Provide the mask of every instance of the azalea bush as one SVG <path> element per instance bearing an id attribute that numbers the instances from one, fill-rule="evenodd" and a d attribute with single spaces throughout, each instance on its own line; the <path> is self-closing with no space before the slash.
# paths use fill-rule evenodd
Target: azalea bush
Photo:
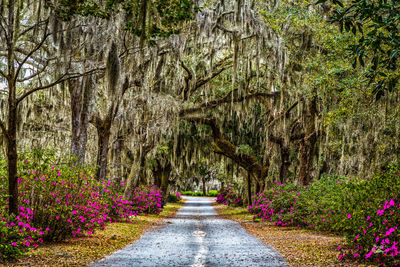
<path id="1" fill-rule="evenodd" d="M 309 186 L 301 187 L 290 184 L 285 185 L 275 182 L 273 188 L 264 193 L 253 196 L 253 203 L 249 207 L 249 212 L 257 219 L 271 221 L 280 226 L 297 226 L 312 229 L 328 231 L 345 235 L 350 247 L 346 249 L 340 248 L 341 252 L 340 257 L 350 257 L 366 261 L 371 261 L 383 265 L 399 265 L 400 257 L 399 249 L 400 237 L 399 233 L 400 213 L 399 193 L 400 189 L 400 167 L 397 163 L 385 167 L 376 172 L 371 180 L 364 180 L 346 177 L 326 176 Z"/>
<path id="2" fill-rule="evenodd" d="M 215 197 L 217 197 L 216 201 L 217 203 L 232 206 L 241 206 L 243 203 L 238 193 L 234 192 L 232 188 L 225 188 Z"/>
<path id="3" fill-rule="evenodd" d="M 301 189 L 293 185 L 289 185 L 285 186 L 275 181 L 275 186 L 270 190 L 265 193 L 260 193 L 252 197 L 252 204 L 248 208 L 250 214 L 253 214 L 253 219 L 259 218 L 265 221 L 274 221 L 278 225 L 284 226 L 303 223 L 304 220 L 301 220 L 299 215 L 294 208 L 299 198 Z"/>
<path id="4" fill-rule="evenodd" d="M 0 259 L 6 259 L 16 257 L 30 247 L 35 247 L 44 241 L 58 241 L 84 234 L 91 234 L 98 229 L 104 229 L 107 223 L 119 221 L 127 221 L 140 214 L 157 214 L 162 211 L 161 205 L 162 199 L 162 191 L 155 186 L 143 187 L 138 187 L 127 198 L 123 197 L 124 183 L 117 184 L 106 180 L 98 180 L 93 177 L 94 170 L 75 167 L 57 166 L 49 164 L 38 165 L 37 162 L 26 159 L 18 162 L 19 207 L 16 216 L 8 216 L 8 195 L 6 194 L 7 182 L 4 165 L 2 163 L 0 171 L 1 176 L 0 181 L 1 186 L 0 195 Z"/>

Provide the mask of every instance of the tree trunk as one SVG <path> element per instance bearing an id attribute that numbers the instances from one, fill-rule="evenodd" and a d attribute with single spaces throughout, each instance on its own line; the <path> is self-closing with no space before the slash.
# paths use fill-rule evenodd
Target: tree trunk
<path id="1" fill-rule="evenodd" d="M 204 175 L 202 178 L 203 192 L 203 196 L 206 196 L 206 181 Z"/>
<path id="2" fill-rule="evenodd" d="M 136 153 L 135 159 L 132 164 L 131 170 L 127 179 L 127 183 L 124 191 L 124 195 L 125 197 L 129 195 L 141 182 L 145 180 L 145 173 L 146 157 L 153 147 L 153 145 L 147 144 L 142 147 L 142 151 L 141 155 L 139 149 Z M 155 179 L 155 184 L 160 188 L 161 184 L 161 180 L 157 185 L 157 179 L 160 179 L 159 178 L 155 176 L 155 172 L 153 170 L 153 175 Z"/>
<path id="3" fill-rule="evenodd" d="M 163 198 L 162 205 L 164 206 L 166 204 L 169 193 L 169 178 L 171 169 L 169 168 L 164 168 L 161 173 L 161 185 L 160 189 L 162 190 L 163 194 Z"/>
<path id="4" fill-rule="evenodd" d="M 247 185 L 248 201 L 248 202 L 249 207 L 252 203 L 251 196 L 251 176 L 249 172 L 248 171 L 247 180 Z"/>
<path id="5" fill-rule="evenodd" d="M 300 159 L 300 165 L 298 179 L 298 184 L 303 186 L 308 185 L 311 181 L 312 180 L 311 173 L 313 163 L 314 153 L 315 144 L 317 139 L 314 133 L 312 135 L 305 139 L 300 142 L 299 154 L 300 156 L 299 161 Z"/>
<path id="6" fill-rule="evenodd" d="M 259 181 L 256 181 L 255 186 L 255 193 L 259 193 L 261 188 L 260 183 Z"/>
<path id="7" fill-rule="evenodd" d="M 9 103 L 8 125 L 7 138 L 7 148 L 8 170 L 8 180 L 9 186 L 8 190 L 9 196 L 9 214 L 18 214 L 18 187 L 17 164 L 18 157 L 17 150 L 17 107 L 15 99 L 15 86 L 11 84 L 10 88 Z"/>
<path id="8" fill-rule="evenodd" d="M 300 142 L 299 153 L 299 157 L 300 165 L 298 179 L 298 184 L 303 186 L 308 184 L 312 181 L 311 173 L 315 151 L 315 147 L 317 140 L 317 136 L 315 124 L 315 120 L 317 113 L 316 101 L 317 99 L 316 92 L 314 92 L 314 96 L 310 103 L 306 112 L 305 130 L 305 134 L 303 140 L 302 138 Z"/>
<path id="9" fill-rule="evenodd" d="M 107 168 L 108 152 L 109 148 L 110 128 L 108 127 L 103 127 L 100 129 L 98 129 L 98 146 L 97 165 L 98 169 L 96 175 L 97 179 L 106 179 L 107 175 Z"/>
<path id="10" fill-rule="evenodd" d="M 14 14 L 15 10 L 15 0 L 8 0 L 8 21 L 7 58 L 8 78 L 7 76 L 8 90 L 8 119 L 7 140 L 8 178 L 9 187 L 8 189 L 9 197 L 9 215 L 13 214 L 16 215 L 18 211 L 18 191 L 17 162 L 18 158 L 17 149 L 17 109 L 16 88 L 15 65 L 14 42 L 15 18 Z"/>
<path id="11" fill-rule="evenodd" d="M 93 111 L 91 103 L 95 95 L 95 83 L 94 79 L 90 76 L 80 79 L 76 79 L 68 81 L 68 88 L 70 93 L 71 117 L 72 132 L 71 143 L 71 154 L 76 155 L 78 159 L 78 163 L 84 164 L 85 158 L 87 139 L 87 131 L 89 123 L 93 114 Z"/>
<path id="12" fill-rule="evenodd" d="M 81 124 L 81 84 L 79 79 L 75 79 L 68 82 L 68 87 L 70 94 L 71 116 L 72 135 L 71 138 L 71 154 L 76 155 L 79 163 L 84 163 L 85 153 L 82 148 L 81 143 L 81 133 L 82 129 Z"/>
<path id="13" fill-rule="evenodd" d="M 139 183 L 139 171 L 137 165 L 138 164 L 134 162 L 132 166 L 131 170 L 129 174 L 124 192 L 124 197 L 127 198 L 134 190 L 138 185 Z"/>
<path id="14" fill-rule="evenodd" d="M 123 140 L 121 136 L 119 136 L 114 144 L 113 148 L 114 162 L 115 167 L 114 165 L 113 181 L 117 183 L 120 183 L 122 180 L 122 152 Z"/>
<path id="15" fill-rule="evenodd" d="M 285 183 L 288 177 L 290 164 L 289 157 L 289 149 L 285 146 L 281 146 L 281 151 L 280 149 L 281 155 L 280 174 L 280 181 L 283 185 Z"/>

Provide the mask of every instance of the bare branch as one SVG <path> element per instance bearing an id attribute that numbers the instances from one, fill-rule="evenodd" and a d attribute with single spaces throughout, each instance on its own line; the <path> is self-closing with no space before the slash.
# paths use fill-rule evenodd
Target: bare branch
<path id="1" fill-rule="evenodd" d="M 6 75 L 1 69 L 0 71 L 0 76 L 2 76 L 6 79 L 8 79 L 8 75 Z"/>
<path id="2" fill-rule="evenodd" d="M 26 62 L 31 56 L 34 53 L 41 48 L 44 43 L 46 40 L 51 34 L 47 33 L 45 33 L 40 43 L 34 48 L 29 52 L 19 65 L 16 71 L 14 80 L 16 81 L 19 74 L 23 66 Z"/>
<path id="3" fill-rule="evenodd" d="M 257 158 L 252 155 L 240 152 L 238 154 L 238 148 L 233 144 L 224 138 L 218 126 L 215 118 L 193 117 L 186 117 L 185 120 L 192 122 L 205 124 L 210 126 L 213 132 L 214 141 L 212 145 L 215 153 L 223 155 L 231 159 L 239 165 L 248 171 L 256 174 L 258 178 L 264 178 L 269 167 L 262 166 L 257 159 Z"/>
<path id="4" fill-rule="evenodd" d="M 187 76 L 185 76 L 185 84 L 183 88 L 182 88 L 178 94 L 180 95 L 182 92 L 183 90 L 183 96 L 185 100 L 187 96 L 187 95 L 190 90 L 190 80 L 192 80 L 193 76 L 193 74 L 191 70 L 184 64 L 183 60 L 181 60 L 181 65 L 186 72 L 187 72 Z"/>
<path id="5" fill-rule="evenodd" d="M 99 71 L 105 70 L 105 67 L 100 67 L 102 68 L 96 68 L 80 74 L 70 74 L 66 73 L 62 75 L 57 79 L 53 82 L 46 85 L 43 85 L 30 90 L 29 91 L 25 93 L 17 99 L 17 104 L 18 104 L 24 99 L 28 96 L 37 91 L 43 90 L 54 86 L 68 80 L 77 78 L 89 75 Z"/>
<path id="6" fill-rule="evenodd" d="M 23 36 L 30 31 L 33 30 L 40 25 L 44 23 L 46 23 L 47 25 L 49 18 L 46 19 L 42 21 L 39 21 L 39 22 L 32 25 L 27 28 L 20 33 L 19 32 L 19 36 Z"/>
<path id="7" fill-rule="evenodd" d="M 191 91 L 188 92 L 185 99 L 186 99 L 200 88 L 216 77 L 224 71 L 232 66 L 231 57 L 233 55 L 228 55 L 228 56 L 224 58 L 217 63 L 216 63 L 214 68 L 211 73 L 206 76 L 200 77 L 200 78 L 196 80 L 196 82 Z"/>
<path id="8" fill-rule="evenodd" d="M 215 118 L 194 117 L 193 117 L 186 117 L 188 118 L 183 118 L 187 121 L 200 123 L 208 125 L 212 128 L 213 134 L 213 136 L 215 139 L 223 137 L 222 136 L 221 131 L 217 125 L 216 120 Z"/>
<path id="9" fill-rule="evenodd" d="M 35 72 L 31 75 L 28 76 L 21 79 L 17 79 L 17 82 L 24 82 L 29 80 L 39 75 L 45 71 L 48 65 L 48 62 L 46 62 L 46 64 L 39 70 Z"/>

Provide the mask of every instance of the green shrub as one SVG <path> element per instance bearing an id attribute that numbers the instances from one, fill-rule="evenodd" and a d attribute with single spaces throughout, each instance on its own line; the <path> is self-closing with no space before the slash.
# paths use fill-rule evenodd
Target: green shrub
<path id="1" fill-rule="evenodd" d="M 183 195 L 192 196 L 194 195 L 194 192 L 190 191 L 181 191 L 182 196 Z"/>
<path id="2" fill-rule="evenodd" d="M 206 195 L 209 197 L 216 197 L 218 195 L 218 191 L 216 190 L 212 190 L 208 191 Z"/>
<path id="3" fill-rule="evenodd" d="M 292 225 L 344 234 L 350 246 L 349 250 L 343 250 L 339 257 L 349 256 L 367 261 L 373 261 L 381 265 L 395 265 L 400 263 L 400 252 L 398 248 L 400 241 L 400 164 L 391 164 L 376 172 L 371 180 L 362 180 L 346 177 L 326 176 L 309 186 L 301 187 L 289 184 L 284 185 L 276 183 L 272 189 L 264 193 L 253 196 L 253 202 L 248 211 L 256 218 L 272 221 L 281 226 Z"/>
<path id="4" fill-rule="evenodd" d="M 174 193 L 170 193 L 168 197 L 168 200 L 167 201 L 171 203 L 176 203 L 180 201 L 181 200 L 183 199 L 181 198 L 182 194 L 179 192 L 172 192 Z"/>

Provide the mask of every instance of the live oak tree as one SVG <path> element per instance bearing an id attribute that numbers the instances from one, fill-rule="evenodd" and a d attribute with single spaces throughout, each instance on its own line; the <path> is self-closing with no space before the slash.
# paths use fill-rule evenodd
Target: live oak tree
<path id="1" fill-rule="evenodd" d="M 56 68 L 61 59 L 56 56 L 56 36 L 64 34 L 66 30 L 51 27 L 51 21 L 56 19 L 53 11 L 41 1 L 33 1 L 31 2 L 11 0 L 1 2 L 0 27 L 0 71 L 1 81 L 5 86 L 7 98 L 7 112 L 0 122 L 0 126 L 7 142 L 7 155 L 9 190 L 9 213 L 17 213 L 18 203 L 17 162 L 18 158 L 17 145 L 17 134 L 18 112 L 24 101 L 34 93 L 43 90 L 56 86 L 71 79 L 88 75 L 99 70 L 99 68 L 91 69 L 85 72 L 73 72 L 69 68 L 63 69 Z"/>
<path id="2" fill-rule="evenodd" d="M 106 5 L 101 2 L 92 7 L 83 1 L 76 5 L 67 1 L 61 6 L 55 2 L 49 10 L 41 6 L 42 14 L 38 26 L 30 30 L 40 34 L 33 36 L 28 30 L 14 47 L 34 48 L 45 32 L 52 33 L 37 51 L 31 54 L 20 71 L 20 91 L 16 92 L 16 98 L 23 96 L 23 90 L 49 85 L 61 78 L 57 92 L 65 92 L 70 101 L 60 103 L 59 109 L 69 116 L 46 108 L 52 100 L 39 94 L 31 94 L 18 104 L 22 118 L 31 110 L 27 100 L 42 106 L 42 113 L 56 112 L 63 121 L 71 121 L 72 132 L 50 133 L 51 127 L 39 128 L 49 134 L 44 139 L 54 136 L 67 136 L 66 142 L 81 163 L 98 163 L 98 178 L 110 176 L 113 180 L 126 183 L 125 196 L 129 195 L 137 185 L 155 183 L 167 190 L 176 184 L 182 188 L 195 181 L 200 183 L 199 166 L 203 167 L 212 162 L 219 166 L 219 175 L 225 184 L 236 182 L 242 191 L 247 186 L 248 196 L 268 188 L 275 179 L 282 183 L 294 182 L 300 185 L 306 185 L 328 173 L 367 176 L 382 164 L 399 158 L 398 85 L 385 89 L 385 94 L 377 93 L 375 84 L 371 87 L 363 77 L 374 66 L 371 53 L 384 53 L 386 58 L 377 65 L 375 80 L 387 82 L 379 72 L 394 78 L 398 71 L 384 64 L 397 61 L 396 47 L 383 46 L 384 52 L 371 47 L 372 43 L 363 43 L 364 53 L 361 57 L 365 64 L 354 69 L 348 58 L 348 46 L 360 47 L 361 29 L 366 36 L 370 25 L 384 23 L 373 19 L 361 25 L 357 23 L 364 11 L 348 14 L 355 22 L 346 27 L 351 31 L 356 24 L 355 34 L 341 30 L 328 21 L 330 12 L 343 10 L 336 4 L 328 5 L 311 4 L 301 1 L 210 1 L 199 3 L 199 8 L 189 1 L 143 1 L 114 2 Z M 1 50 L 2 85 L 6 84 L 8 72 L 7 49 Z M 383 28 L 383 36 L 370 36 L 370 40 L 395 40 L 388 35 L 397 22 L 393 21 Z M 36 128 L 25 124 L 31 131 L 16 130 L 24 144 L 31 144 L 25 141 Z M 8 112 L 2 104 L 3 133 L 9 132 Z M 28 52 L 15 48 L 15 65 L 21 64 Z M 1 42 L 8 28 L 2 19 Z M 159 156 L 159 148 L 168 145 L 168 153 Z M 69 33 L 69 46 L 60 46 Z M 8 1 L 1 14 L 7 19 Z M 57 50 L 62 56 L 52 58 L 51 53 Z M 37 76 L 28 69 L 39 70 L 46 66 Z M 3 103 L 10 94 L 1 94 Z M 46 14 L 51 19 L 46 27 Z M 52 38 L 54 29 L 60 33 Z"/>

